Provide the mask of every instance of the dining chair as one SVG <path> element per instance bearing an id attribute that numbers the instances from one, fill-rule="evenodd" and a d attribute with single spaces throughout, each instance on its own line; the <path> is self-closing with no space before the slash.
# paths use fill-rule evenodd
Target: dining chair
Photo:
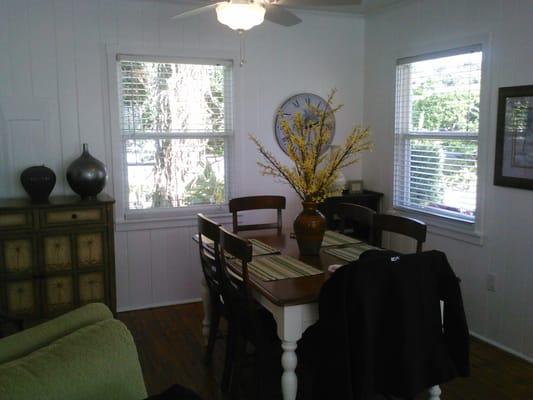
<path id="1" fill-rule="evenodd" d="M 210 305 L 209 309 L 210 327 L 205 359 L 208 365 L 212 361 L 215 342 L 218 337 L 220 319 L 223 317 L 227 319 L 227 314 L 222 295 L 222 270 L 220 258 L 219 243 L 219 224 L 200 213 L 197 215 L 198 229 L 198 239 L 200 259 L 203 273 L 209 294 Z M 229 383 L 229 366 L 225 366 L 223 373 L 221 386 L 223 391 L 227 391 Z M 228 329 L 226 345 L 230 342 L 230 333 Z M 227 360 L 226 364 L 230 364 L 231 360 Z"/>
<path id="2" fill-rule="evenodd" d="M 367 207 L 351 203 L 340 203 L 336 212 L 340 220 L 339 229 L 341 233 L 345 233 L 347 226 L 347 222 L 352 225 L 354 236 L 355 236 L 362 240 L 368 241 L 369 243 L 373 243 L 373 220 L 376 213 L 375 211 Z"/>
<path id="3" fill-rule="evenodd" d="M 436 391 L 434 385 L 446 382 L 457 376 L 467 376 L 469 372 L 469 332 L 462 300 L 459 282 L 444 253 L 436 250 L 393 257 L 364 257 L 336 271 L 322 286 L 319 301 L 320 317 L 317 323 L 308 328 L 298 346 L 311 368 L 313 398 L 344 399 L 353 397 L 353 393 L 360 393 L 363 399 L 383 399 L 372 395 L 379 393 L 387 399 L 413 399 L 420 393 L 430 388 L 430 393 Z M 325 347 L 324 343 L 336 343 Z"/>
<path id="4" fill-rule="evenodd" d="M 252 260 L 252 243 L 220 226 L 220 255 L 223 273 L 222 279 L 223 295 L 227 312 L 229 328 L 231 332 L 231 341 L 227 348 L 227 359 L 231 359 L 230 386 L 230 395 L 232 399 L 239 397 L 240 385 L 242 381 L 243 364 L 246 358 L 246 343 L 251 343 L 255 349 L 255 373 L 258 398 L 263 398 L 262 381 L 273 372 L 265 368 L 273 354 L 278 354 L 280 347 L 276 332 L 276 324 L 271 314 L 256 303 L 252 295 L 248 265 Z"/>
<path id="5" fill-rule="evenodd" d="M 426 240 L 427 227 L 424 222 L 411 218 L 388 214 L 381 214 L 377 213 L 373 219 L 373 244 L 378 247 L 382 247 L 382 233 L 385 231 L 400 234 L 415 239 L 417 244 L 416 247 L 416 252 L 418 253 L 422 252 L 422 248 L 423 244 Z"/>
<path id="6" fill-rule="evenodd" d="M 240 231 L 266 229 L 277 229 L 279 235 L 281 233 L 282 225 L 282 210 L 286 208 L 286 200 L 284 196 L 266 195 L 259 195 L 257 196 L 251 196 L 234 198 L 229 201 L 229 209 L 232 214 L 233 222 L 233 232 L 237 233 Z M 274 223 L 267 223 L 240 225 L 238 223 L 238 212 L 242 211 L 257 210 L 263 210 L 265 209 L 273 209 L 277 210 L 277 221 Z"/>

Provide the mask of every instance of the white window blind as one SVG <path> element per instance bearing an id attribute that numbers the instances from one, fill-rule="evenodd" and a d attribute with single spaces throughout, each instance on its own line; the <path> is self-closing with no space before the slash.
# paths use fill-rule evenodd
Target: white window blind
<path id="1" fill-rule="evenodd" d="M 227 168 L 226 160 L 228 139 L 233 134 L 232 115 L 232 66 L 230 62 L 207 60 L 188 60 L 122 55 L 118 55 L 117 62 L 119 78 L 120 128 L 124 154 L 125 182 L 129 210 L 167 208 L 224 203 L 227 198 L 226 172 Z"/>
<path id="2" fill-rule="evenodd" d="M 395 141 L 394 190 L 394 206 L 443 216 L 474 223 L 476 211 L 478 137 L 482 53 L 480 45 L 403 59 L 397 62 L 396 88 Z"/>

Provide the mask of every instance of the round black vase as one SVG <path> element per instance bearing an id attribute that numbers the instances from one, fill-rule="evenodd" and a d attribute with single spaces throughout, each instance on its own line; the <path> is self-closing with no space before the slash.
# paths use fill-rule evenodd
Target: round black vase
<path id="1" fill-rule="evenodd" d="M 87 144 L 83 144 L 83 152 L 81 156 L 70 164 L 66 172 L 67 181 L 74 192 L 81 196 L 82 199 L 89 199 L 94 198 L 104 189 L 107 178 L 107 171 L 105 165 L 100 161 L 95 158 L 89 153 Z"/>
<path id="2" fill-rule="evenodd" d="M 44 203 L 48 202 L 48 198 L 54 187 L 56 182 L 56 175 L 51 169 L 43 165 L 41 166 L 33 166 L 28 168 L 23 171 L 20 177 L 21 184 L 30 197 L 33 203 Z"/>

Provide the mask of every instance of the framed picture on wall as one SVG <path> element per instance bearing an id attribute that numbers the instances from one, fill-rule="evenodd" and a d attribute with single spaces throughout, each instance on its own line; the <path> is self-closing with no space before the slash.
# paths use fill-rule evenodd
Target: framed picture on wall
<path id="1" fill-rule="evenodd" d="M 494 181 L 494 185 L 512 187 L 533 190 L 533 85 L 526 86 L 508 87 L 499 88 L 498 113 Z"/>
<path id="2" fill-rule="evenodd" d="M 352 180 L 347 182 L 347 187 L 348 191 L 350 194 L 363 192 L 364 188 L 363 187 L 363 181 L 361 180 Z"/>

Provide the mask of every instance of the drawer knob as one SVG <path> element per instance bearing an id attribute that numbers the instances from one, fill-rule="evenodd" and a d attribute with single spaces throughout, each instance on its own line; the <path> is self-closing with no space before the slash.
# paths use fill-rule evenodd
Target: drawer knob
<path id="1" fill-rule="evenodd" d="M 75 219 L 74 220 L 78 218 L 76 217 L 78 217 L 76 213 L 73 213 L 71 217 L 73 218 L 71 219 Z"/>

